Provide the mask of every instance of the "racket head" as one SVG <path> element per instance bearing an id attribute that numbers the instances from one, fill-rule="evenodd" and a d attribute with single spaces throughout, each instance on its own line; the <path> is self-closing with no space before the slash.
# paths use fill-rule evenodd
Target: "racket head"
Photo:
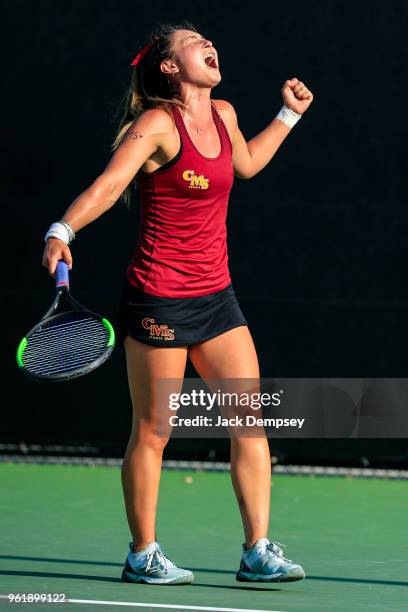
<path id="1" fill-rule="evenodd" d="M 20 342 L 17 351 L 17 364 L 21 373 L 32 380 L 54 382 L 70 380 L 87 374 L 94 370 L 104 363 L 112 353 L 115 343 L 115 335 L 113 327 L 107 319 L 79 304 L 69 293 L 68 269 L 65 263 L 63 268 L 59 262 L 56 275 L 57 295 L 51 307 L 40 321 Z"/>

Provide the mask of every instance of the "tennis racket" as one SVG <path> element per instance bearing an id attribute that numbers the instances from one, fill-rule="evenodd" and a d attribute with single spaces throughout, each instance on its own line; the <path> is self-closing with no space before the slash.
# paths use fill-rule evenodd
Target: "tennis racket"
<path id="1" fill-rule="evenodd" d="M 17 363 L 21 372 L 30 379 L 37 381 L 50 381 L 55 382 L 73 379 L 89 373 L 103 364 L 111 354 L 115 343 L 115 335 L 113 327 L 108 320 L 84 307 L 71 296 L 69 289 L 69 273 L 67 264 L 61 260 L 57 263 L 56 274 L 56 285 L 57 295 L 50 308 L 42 318 L 20 342 L 17 351 Z"/>

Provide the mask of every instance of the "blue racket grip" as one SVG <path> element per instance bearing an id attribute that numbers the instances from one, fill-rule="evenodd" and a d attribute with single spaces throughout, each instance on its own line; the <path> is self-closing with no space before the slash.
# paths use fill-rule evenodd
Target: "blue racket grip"
<path id="1" fill-rule="evenodd" d="M 56 272 L 56 288 L 65 287 L 69 288 L 69 269 L 66 263 L 62 260 L 60 260 L 57 265 Z"/>

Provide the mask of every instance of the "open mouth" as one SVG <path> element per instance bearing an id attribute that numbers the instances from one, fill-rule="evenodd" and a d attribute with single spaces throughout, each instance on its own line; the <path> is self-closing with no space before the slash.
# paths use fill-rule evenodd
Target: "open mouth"
<path id="1" fill-rule="evenodd" d="M 216 58 L 214 54 L 212 53 L 211 53 L 204 57 L 204 61 L 206 64 L 208 66 L 213 69 L 218 69 L 218 66 Z"/>

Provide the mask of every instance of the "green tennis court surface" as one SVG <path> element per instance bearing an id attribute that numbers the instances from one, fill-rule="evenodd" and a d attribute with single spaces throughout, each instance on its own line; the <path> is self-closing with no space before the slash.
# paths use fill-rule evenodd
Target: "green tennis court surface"
<path id="1" fill-rule="evenodd" d="M 188 586 L 149 586 L 122 583 L 120 578 L 129 540 L 118 468 L 52 466 L 0 464 L 1 508 L 0 593 L 65 593 L 68 598 L 95 602 L 66 604 L 73 612 L 111 610 L 168 610 L 223 609 L 311 612 L 362 611 L 403 612 L 408 608 L 407 532 L 408 487 L 407 482 L 342 478 L 275 476 L 271 492 L 271 517 L 269 537 L 287 545 L 285 555 L 304 566 L 308 578 L 296 583 L 270 585 L 238 583 L 234 580 L 240 557 L 243 530 L 228 473 L 163 471 L 160 492 L 157 536 L 167 555 L 178 565 L 192 569 L 195 574 L 195 584 Z M 61 609 L 61 604 L 9 604 L 7 599 L 0 599 L 1 610 L 21 609 L 40 610 Z M 121 603 L 139 604 L 134 607 L 121 607 Z M 186 483 L 187 475 L 194 480 Z"/>

